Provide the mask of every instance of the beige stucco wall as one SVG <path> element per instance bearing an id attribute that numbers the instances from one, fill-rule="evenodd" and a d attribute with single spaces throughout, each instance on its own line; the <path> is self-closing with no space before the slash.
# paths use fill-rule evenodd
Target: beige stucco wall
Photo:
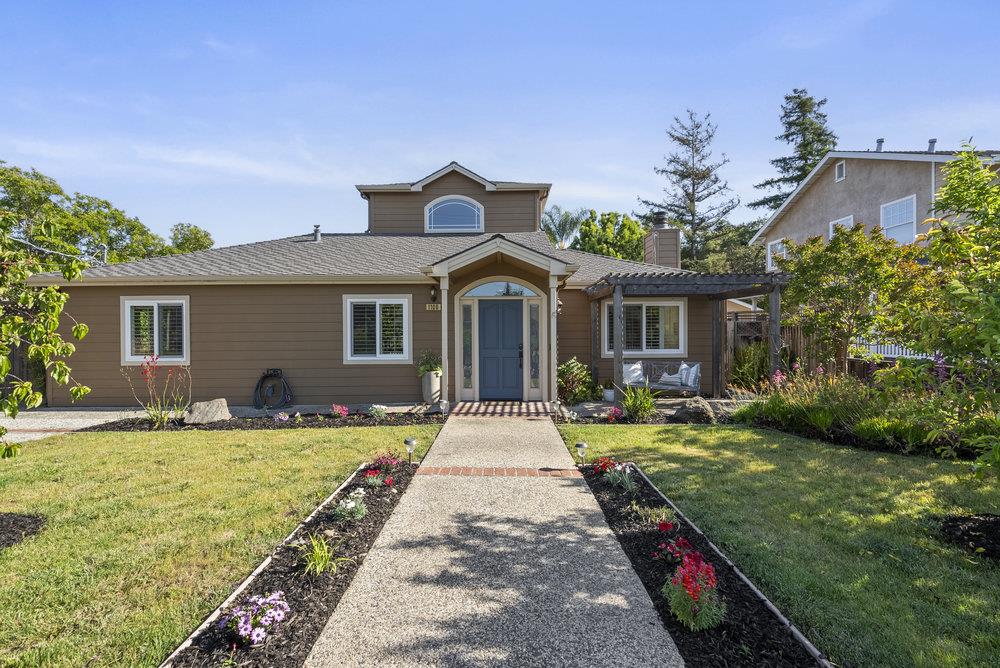
<path id="1" fill-rule="evenodd" d="M 837 161 L 831 161 L 791 207 L 786 210 L 782 217 L 762 238 L 761 243 L 787 238 L 798 243 L 816 235 L 829 239 L 829 222 L 852 215 L 855 223 L 863 222 L 868 230 L 880 224 L 880 205 L 916 194 L 917 233 L 924 230 L 920 223 L 931 215 L 932 194 L 931 187 L 932 164 L 937 167 L 936 188 L 942 185 L 941 163 L 871 159 L 846 159 L 846 179 L 836 183 L 834 167 Z"/>
<path id="2" fill-rule="evenodd" d="M 368 218 L 369 230 L 374 233 L 403 233 L 424 234 L 424 207 L 433 200 L 444 195 L 463 195 L 474 199 L 483 205 L 485 229 L 486 233 L 519 232 L 529 232 L 539 229 L 541 213 L 539 206 L 540 191 L 487 191 L 483 185 L 457 172 L 451 172 L 427 184 L 418 192 L 373 192 L 369 194 L 369 207 Z"/>

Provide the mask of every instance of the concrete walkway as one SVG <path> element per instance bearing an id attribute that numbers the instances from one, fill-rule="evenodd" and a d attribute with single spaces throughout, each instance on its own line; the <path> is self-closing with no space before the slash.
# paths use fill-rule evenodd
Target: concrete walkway
<path id="1" fill-rule="evenodd" d="M 673 641 L 664 630 L 646 592 L 607 525 L 583 478 L 552 475 L 552 469 L 572 469 L 573 461 L 549 418 L 452 418 L 448 420 L 421 466 L 428 474 L 417 475 L 384 528 L 305 663 L 311 667 L 396 665 L 529 666 L 683 666 Z M 543 468 L 544 477 L 524 474 Z"/>
<path id="2" fill-rule="evenodd" d="M 101 424 L 144 415 L 143 411 L 132 408 L 41 408 L 19 413 L 16 419 L 0 416 L 0 425 L 10 430 L 4 438 L 13 442 L 26 442 Z"/>

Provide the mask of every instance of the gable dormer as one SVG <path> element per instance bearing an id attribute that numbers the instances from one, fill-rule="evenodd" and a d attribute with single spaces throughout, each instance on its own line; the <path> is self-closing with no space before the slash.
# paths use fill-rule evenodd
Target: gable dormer
<path id="1" fill-rule="evenodd" d="M 550 187 L 548 183 L 529 183 L 488 180 L 457 163 L 453 162 L 416 182 L 366 185 L 356 186 L 362 197 L 368 201 L 368 229 L 370 233 L 403 233 L 407 234 L 532 232 L 539 230 L 541 216 Z"/>

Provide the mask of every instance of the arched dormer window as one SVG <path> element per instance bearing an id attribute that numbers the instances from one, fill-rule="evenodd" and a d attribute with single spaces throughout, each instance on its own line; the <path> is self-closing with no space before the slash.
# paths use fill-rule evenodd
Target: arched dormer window
<path id="1" fill-rule="evenodd" d="M 484 210 L 482 204 L 471 198 L 460 195 L 447 195 L 436 199 L 427 204 L 425 208 L 425 231 L 441 233 L 469 233 L 482 232 L 484 228 Z"/>

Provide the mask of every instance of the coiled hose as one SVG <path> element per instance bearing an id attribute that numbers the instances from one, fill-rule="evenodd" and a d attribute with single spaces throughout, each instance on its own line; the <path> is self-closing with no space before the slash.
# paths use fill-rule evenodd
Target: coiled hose
<path id="1" fill-rule="evenodd" d="M 282 407 L 292 403 L 293 399 L 293 394 L 289 384 L 284 377 L 281 369 L 267 369 L 259 380 L 254 390 L 253 401 L 255 409 L 273 409 Z"/>

